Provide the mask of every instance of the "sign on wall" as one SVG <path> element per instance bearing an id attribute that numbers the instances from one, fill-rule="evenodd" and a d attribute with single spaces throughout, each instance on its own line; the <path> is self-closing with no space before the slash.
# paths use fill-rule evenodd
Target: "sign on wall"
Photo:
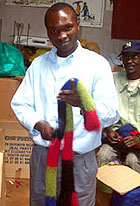
<path id="1" fill-rule="evenodd" d="M 80 21 L 80 25 L 82 26 L 95 27 L 102 27 L 103 23 L 104 6 L 104 0 L 89 0 L 81 1 L 67 0 L 67 2 L 71 4 L 75 9 L 78 17 L 79 17 Z"/>
<path id="2" fill-rule="evenodd" d="M 7 0 L 6 3 L 6 5 L 12 5 L 27 6 L 42 7 L 48 7 L 57 2 L 55 1 L 57 0 Z"/>
<path id="3" fill-rule="evenodd" d="M 113 8 L 113 0 L 106 0 L 106 10 L 112 10 Z"/>
<path id="4" fill-rule="evenodd" d="M 6 5 L 15 5 L 24 6 L 29 7 L 27 6 L 38 7 L 49 7 L 53 4 L 60 1 L 62 2 L 63 1 L 72 5 L 76 11 L 77 15 L 80 20 L 80 26 L 93 27 L 102 27 L 103 23 L 104 5 L 104 0 L 65 0 L 7 0 Z"/>

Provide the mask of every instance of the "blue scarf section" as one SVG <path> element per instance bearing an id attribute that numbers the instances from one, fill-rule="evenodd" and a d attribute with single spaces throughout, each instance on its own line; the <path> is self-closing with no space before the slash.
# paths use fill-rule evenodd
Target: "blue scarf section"
<path id="1" fill-rule="evenodd" d="M 114 191 L 113 191 L 110 205 L 113 206 L 140 206 L 140 187 L 137 188 L 123 195 L 121 195 L 118 193 Z"/>
<path id="2" fill-rule="evenodd" d="M 120 136 L 124 137 L 131 136 L 131 132 L 133 131 L 137 131 L 135 130 L 137 129 L 130 124 L 125 124 L 127 125 L 122 125 L 118 130 L 117 132 L 121 135 Z"/>

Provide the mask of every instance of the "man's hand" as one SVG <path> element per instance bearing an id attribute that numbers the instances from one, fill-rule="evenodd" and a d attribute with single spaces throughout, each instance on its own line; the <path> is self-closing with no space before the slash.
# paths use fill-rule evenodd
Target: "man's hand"
<path id="1" fill-rule="evenodd" d="M 34 127 L 34 129 L 38 130 L 39 132 L 40 130 L 41 135 L 44 140 L 51 140 L 52 138 L 53 132 L 54 134 L 54 129 L 50 126 L 48 122 L 44 121 L 39 121 L 41 122 L 37 122 Z"/>
<path id="2" fill-rule="evenodd" d="M 71 81 L 72 86 L 72 90 L 61 90 L 60 92 L 57 96 L 58 100 L 65 102 L 73 106 L 82 108 L 82 106 L 80 98 L 76 89 L 75 82 L 74 84 L 74 79 L 69 80 Z"/>
<path id="3" fill-rule="evenodd" d="M 139 145 L 140 144 L 140 140 L 138 136 L 126 136 L 128 137 L 124 137 L 123 140 L 124 143 L 128 148 Z"/>
<path id="4" fill-rule="evenodd" d="M 115 131 L 113 131 L 111 127 L 108 127 L 103 130 L 106 132 L 107 136 L 106 137 L 112 144 L 116 144 L 120 142 L 119 134 Z"/>

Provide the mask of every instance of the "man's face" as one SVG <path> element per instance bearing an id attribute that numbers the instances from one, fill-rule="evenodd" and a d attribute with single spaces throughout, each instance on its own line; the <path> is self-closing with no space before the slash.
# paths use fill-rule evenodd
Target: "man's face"
<path id="1" fill-rule="evenodd" d="M 122 59 L 125 69 L 128 75 L 129 74 L 136 74 L 134 75 L 139 74 L 140 76 L 140 53 L 126 52 L 128 53 L 125 53 L 122 55 Z"/>
<path id="2" fill-rule="evenodd" d="M 70 8 L 67 7 L 63 9 L 56 12 L 49 12 L 49 13 L 46 20 L 46 24 L 48 36 L 53 45 L 58 49 L 57 54 L 62 57 L 66 57 L 72 53 L 77 47 L 77 42 L 79 26 L 79 23 L 76 22 L 76 19 L 73 12 Z"/>

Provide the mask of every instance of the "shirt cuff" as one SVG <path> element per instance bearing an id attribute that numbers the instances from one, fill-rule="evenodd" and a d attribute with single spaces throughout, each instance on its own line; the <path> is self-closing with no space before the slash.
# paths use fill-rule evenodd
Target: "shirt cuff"
<path id="1" fill-rule="evenodd" d="M 29 132 L 29 133 L 31 137 L 36 136 L 38 136 L 40 133 L 38 130 L 34 129 L 30 131 Z"/>

